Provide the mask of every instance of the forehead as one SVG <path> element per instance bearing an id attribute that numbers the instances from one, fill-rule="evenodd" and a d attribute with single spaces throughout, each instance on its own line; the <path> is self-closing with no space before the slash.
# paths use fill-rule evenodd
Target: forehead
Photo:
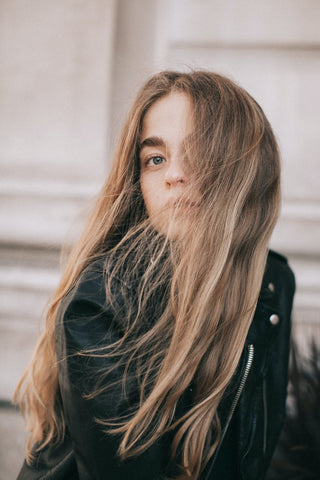
<path id="1" fill-rule="evenodd" d="M 147 111 L 143 120 L 142 127 L 141 143 L 147 138 L 155 135 L 169 140 L 172 138 L 181 137 L 185 137 L 191 133 L 193 128 L 192 113 L 192 107 L 190 99 L 187 94 L 180 92 L 172 92 L 167 95 L 157 100 Z"/>

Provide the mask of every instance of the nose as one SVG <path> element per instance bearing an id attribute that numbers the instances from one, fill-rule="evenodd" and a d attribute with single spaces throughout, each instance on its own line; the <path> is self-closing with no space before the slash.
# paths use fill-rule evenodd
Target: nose
<path id="1" fill-rule="evenodd" d="M 183 169 L 182 162 L 178 161 L 172 161 L 168 163 L 167 169 L 165 175 L 165 181 L 167 186 L 170 187 L 180 184 L 185 184 L 187 181 L 187 176 L 185 170 Z"/>

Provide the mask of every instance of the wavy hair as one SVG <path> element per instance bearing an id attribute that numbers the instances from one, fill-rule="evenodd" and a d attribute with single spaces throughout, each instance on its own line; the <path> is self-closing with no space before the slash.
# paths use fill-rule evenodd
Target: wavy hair
<path id="1" fill-rule="evenodd" d="M 135 365 L 135 376 L 139 379 L 140 399 L 132 414 L 124 419 L 99 419 L 109 431 L 123 434 L 118 454 L 123 458 L 141 453 L 166 432 L 173 431 L 172 454 L 181 464 L 178 478 L 196 478 L 214 453 L 220 437 L 220 425 L 217 410 L 223 394 L 237 367 L 257 302 L 265 266 L 269 239 L 278 217 L 280 204 L 280 168 L 277 144 L 271 128 L 261 108 L 247 92 L 225 77 L 208 71 L 195 71 L 188 73 L 165 71 L 151 77 L 139 92 L 120 136 L 112 168 L 99 196 L 81 239 L 71 252 L 58 288 L 54 293 L 47 311 L 45 330 L 40 338 L 31 361 L 16 390 L 15 397 L 26 417 L 30 433 L 27 449 L 27 460 L 31 462 L 33 445 L 37 443 L 39 450 L 53 440 L 59 441 L 64 435 L 64 419 L 60 401 L 54 338 L 54 324 L 60 302 L 84 269 L 94 259 L 103 254 L 107 261 L 106 293 L 111 298 L 111 279 L 120 273 L 138 282 L 135 301 L 137 306 L 132 319 L 126 323 L 122 340 L 101 354 L 114 356 L 130 370 L 130 365 Z M 202 193 L 196 214 L 191 220 L 196 225 L 175 242 L 156 232 L 148 220 L 139 184 L 139 149 L 144 116 L 152 104 L 171 92 L 182 92 L 190 98 L 194 129 L 187 143 L 187 159 L 192 177 L 192 186 Z M 161 309 L 155 309 L 147 328 L 143 328 L 148 307 L 160 285 L 162 293 Z M 180 416 L 176 414 L 179 402 L 192 383 L 194 392 L 190 408 Z M 128 309 L 132 311 L 132 297 L 123 293 Z M 108 372 L 104 372 L 103 390 L 108 387 Z M 81 352 L 89 356 L 98 352 Z M 98 388 L 91 396 L 99 395 Z"/>

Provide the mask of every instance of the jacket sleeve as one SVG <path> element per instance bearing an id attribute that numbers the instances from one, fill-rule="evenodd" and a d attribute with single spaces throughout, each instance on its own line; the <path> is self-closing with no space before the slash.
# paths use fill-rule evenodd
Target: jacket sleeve
<path id="1" fill-rule="evenodd" d="M 269 259 L 260 296 L 253 323 L 248 336 L 250 341 L 255 347 L 255 357 L 252 370 L 249 377 L 244 394 L 240 400 L 239 417 L 241 452 L 241 470 L 242 478 L 249 480 L 255 480 L 264 478 L 277 442 L 284 418 L 287 392 L 289 352 L 291 325 L 291 314 L 295 284 L 294 276 L 284 257 L 273 255 Z"/>
<path id="2" fill-rule="evenodd" d="M 269 353 L 269 361 L 263 384 L 263 394 L 265 413 L 265 464 L 267 469 L 276 446 L 285 416 L 288 379 L 289 355 L 290 351 L 291 317 L 295 287 L 295 276 L 287 263 L 281 263 L 278 268 L 278 280 L 276 282 L 279 317 L 279 324 L 274 326 L 279 328 L 274 337 L 274 341 Z"/>
<path id="3" fill-rule="evenodd" d="M 123 395 L 121 382 L 115 382 L 123 377 L 123 367 L 117 365 L 114 359 L 101 356 L 107 347 L 121 338 L 121 330 L 117 324 L 118 310 L 106 301 L 103 275 L 91 269 L 83 275 L 79 282 L 67 295 L 61 304 L 57 317 L 55 334 L 59 384 L 67 430 L 72 440 L 75 458 L 80 480 L 99 479 L 118 480 L 131 479 L 148 480 L 160 478 L 163 464 L 161 443 L 156 443 L 142 454 L 121 462 L 117 454 L 120 437 L 106 432 L 106 428 L 95 420 L 116 418 L 129 412 L 131 401 L 137 394 L 137 386 L 133 383 L 127 385 L 126 396 Z M 108 389 L 93 399 L 85 396 L 106 383 L 110 385 Z M 113 371 L 106 377 L 100 376 L 111 367 Z M 78 355 L 84 351 L 89 352 L 93 353 Z"/>
<path id="4" fill-rule="evenodd" d="M 262 385 L 262 402 L 264 410 L 264 444 L 265 468 L 267 469 L 279 438 L 285 416 L 288 380 L 289 355 L 290 349 L 291 319 L 291 315 L 294 291 L 295 291 L 295 281 L 294 276 L 290 268 L 286 263 L 279 266 L 278 280 L 276 283 L 277 292 L 274 292 L 278 301 L 278 306 L 279 324 L 273 325 L 276 331 L 274 336 L 274 340 L 269 351 L 269 357 L 265 375 Z"/>

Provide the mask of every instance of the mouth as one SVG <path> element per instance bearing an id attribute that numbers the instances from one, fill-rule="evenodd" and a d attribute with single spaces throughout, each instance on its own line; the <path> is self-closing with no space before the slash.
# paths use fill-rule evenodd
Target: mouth
<path id="1" fill-rule="evenodd" d="M 172 202 L 169 202 L 168 207 L 174 209 L 174 210 L 183 211 L 190 210 L 196 207 L 197 206 L 196 202 L 186 199 L 177 199 Z"/>
<path id="2" fill-rule="evenodd" d="M 181 205 L 185 206 L 194 207 L 198 205 L 198 202 L 195 201 L 187 198 L 178 198 L 173 202 L 175 207 L 176 206 L 178 207 Z"/>

